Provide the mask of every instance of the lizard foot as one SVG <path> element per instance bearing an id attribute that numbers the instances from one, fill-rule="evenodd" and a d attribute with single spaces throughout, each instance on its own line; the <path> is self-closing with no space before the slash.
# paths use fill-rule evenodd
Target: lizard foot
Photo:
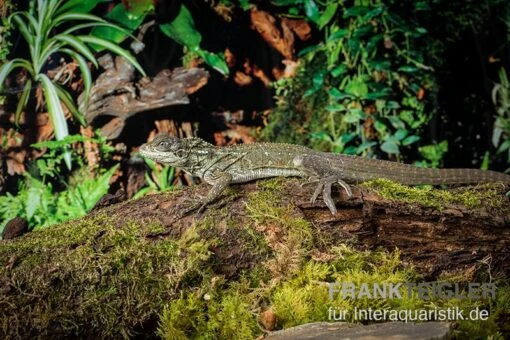
<path id="1" fill-rule="evenodd" d="M 204 203 L 204 199 L 197 199 L 199 200 L 194 200 L 193 202 L 183 209 L 181 211 L 176 217 L 181 218 L 195 211 L 196 211 L 195 217 L 198 219 L 201 217 L 208 203 Z"/>
<path id="2" fill-rule="evenodd" d="M 337 183 L 345 190 L 349 198 L 352 197 L 352 191 L 349 185 L 344 181 L 340 179 L 335 175 L 330 175 L 332 176 L 325 177 L 318 180 L 318 184 L 316 189 L 314 193 L 311 198 L 310 203 L 314 204 L 320 193 L 322 192 L 323 200 L 326 205 L 334 216 L 338 212 L 331 196 L 331 188 L 332 184 Z"/>

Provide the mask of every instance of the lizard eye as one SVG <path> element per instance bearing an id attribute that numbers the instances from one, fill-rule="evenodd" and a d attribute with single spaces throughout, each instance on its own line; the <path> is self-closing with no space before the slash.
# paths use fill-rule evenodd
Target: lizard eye
<path id="1" fill-rule="evenodd" d="M 162 147 L 167 145 L 167 142 L 163 141 L 159 143 L 159 144 L 157 145 Z"/>

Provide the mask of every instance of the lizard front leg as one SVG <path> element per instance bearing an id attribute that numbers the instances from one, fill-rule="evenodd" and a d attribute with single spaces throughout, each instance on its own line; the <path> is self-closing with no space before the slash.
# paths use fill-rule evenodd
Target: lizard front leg
<path id="1" fill-rule="evenodd" d="M 227 173 L 222 173 L 218 174 L 211 175 L 204 178 L 208 183 L 213 184 L 213 186 L 208 193 L 206 197 L 193 204 L 189 207 L 184 210 L 180 215 L 183 216 L 193 211 L 198 209 L 197 214 L 198 216 L 203 212 L 207 205 L 215 201 L 227 187 L 231 184 L 233 180 L 231 175 Z"/>
<path id="2" fill-rule="evenodd" d="M 328 159 L 315 155 L 311 155 L 309 156 L 296 156 L 293 161 L 295 167 L 303 171 L 308 174 L 313 178 L 317 178 L 318 185 L 311 199 L 311 203 L 314 204 L 318 196 L 322 191 L 323 201 L 334 216 L 336 214 L 337 210 L 331 195 L 331 188 L 332 184 L 337 183 L 346 191 L 348 197 L 352 197 L 352 191 L 349 185 L 341 179 L 341 169 L 333 168 L 330 164 Z"/>

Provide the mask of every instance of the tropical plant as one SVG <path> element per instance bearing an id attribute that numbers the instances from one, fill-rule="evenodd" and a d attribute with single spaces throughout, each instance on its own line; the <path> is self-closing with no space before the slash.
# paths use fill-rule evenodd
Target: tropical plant
<path id="1" fill-rule="evenodd" d="M 85 142 L 97 144 L 101 159 L 105 160 L 113 150 L 100 138 L 87 138 L 80 135 L 70 135 L 59 141 L 46 141 L 31 145 L 38 149 L 46 149 L 46 153 L 32 164 L 22 180 L 18 184 L 18 191 L 15 195 L 8 193 L 4 196 L 0 196 L 0 233 L 7 221 L 17 216 L 27 219 L 30 228 L 38 228 L 61 222 L 69 219 L 81 217 L 93 208 L 100 198 L 108 192 L 110 180 L 118 167 L 118 164 L 107 170 L 99 169 L 90 170 L 90 165 L 83 163 L 83 157 L 78 157 L 78 152 L 73 153 L 73 164 L 76 169 L 69 178 L 62 176 L 65 161 L 64 157 L 65 151 L 71 143 L 83 145 Z M 75 149 L 84 149 L 79 147 Z"/>
<path id="2" fill-rule="evenodd" d="M 319 144 L 332 151 L 354 154 L 373 155 L 382 152 L 393 156 L 401 154 L 401 149 L 420 141 L 419 131 L 428 121 L 431 115 L 426 108 L 426 96 L 432 87 L 433 81 L 430 75 L 432 68 L 424 64 L 425 52 L 418 41 L 427 33 L 425 29 L 402 17 L 381 1 L 354 1 L 354 5 L 348 6 L 342 1 L 290 1 L 282 0 L 272 2 L 304 17 L 325 34 L 323 41 L 300 51 L 303 63 L 296 78 L 281 80 L 275 84 L 280 105 L 271 117 L 272 121 L 264 133 L 270 138 L 280 138 L 282 126 L 289 125 L 287 118 L 291 110 L 304 110 L 288 129 L 307 133 L 308 139 L 300 143 Z M 289 100 L 288 88 L 298 92 Z M 294 83 L 303 82 L 301 86 Z"/>
<path id="3" fill-rule="evenodd" d="M 158 23 L 160 29 L 164 34 L 172 39 L 179 44 L 185 46 L 188 53 L 195 55 L 203 59 L 205 63 L 224 75 L 228 75 L 229 71 L 228 67 L 222 55 L 213 53 L 206 50 L 201 47 L 202 37 L 201 33 L 197 30 L 191 13 L 185 4 L 180 4 L 177 14 L 170 22 L 166 22 Z M 105 17 L 110 20 L 119 24 L 126 30 L 124 32 L 107 27 L 98 27 L 93 29 L 92 34 L 98 37 L 104 37 L 112 41 L 121 42 L 127 37 L 126 31 L 132 32 L 138 28 L 145 20 L 149 16 L 155 13 L 154 0 L 148 0 L 134 1 L 130 0 L 116 5 Z"/>
<path id="4" fill-rule="evenodd" d="M 28 46 L 30 54 L 30 59 L 16 58 L 9 61 L 0 66 L 0 90 L 4 87 L 7 76 L 16 68 L 23 68 L 29 73 L 30 77 L 25 84 L 16 111 L 16 121 L 29 101 L 33 81 L 39 83 L 42 87 L 48 111 L 54 130 L 56 139 L 61 140 L 69 134 L 64 111 L 61 101 L 81 124 L 85 125 L 83 116 L 76 106 L 70 94 L 60 85 L 46 74 L 49 60 L 57 54 L 64 54 L 74 59 L 79 67 L 83 80 L 86 101 L 90 92 L 92 80 L 91 73 L 87 64 L 87 60 L 97 68 L 98 63 L 89 46 L 92 45 L 101 47 L 122 56 L 131 63 L 144 75 L 143 70 L 136 60 L 128 51 L 105 39 L 88 35 L 76 34 L 82 30 L 98 26 L 108 27 L 115 30 L 124 31 L 120 27 L 88 13 L 100 1 L 54 0 L 31 0 L 29 11 L 18 11 L 9 16 L 8 20 L 18 29 Z M 71 168 L 71 159 L 70 152 L 65 152 L 64 157 L 67 167 Z M 76 25 L 66 25 L 77 21 L 83 23 Z"/>
<path id="5" fill-rule="evenodd" d="M 175 177 L 175 168 L 168 165 L 161 166 L 157 164 L 149 158 L 144 158 L 145 162 L 150 169 L 150 173 L 148 172 L 145 173 L 145 179 L 149 186 L 143 188 L 136 193 L 133 198 L 135 199 L 143 196 L 149 193 L 165 191 L 170 190 L 174 188 L 173 184 L 172 184 Z"/>

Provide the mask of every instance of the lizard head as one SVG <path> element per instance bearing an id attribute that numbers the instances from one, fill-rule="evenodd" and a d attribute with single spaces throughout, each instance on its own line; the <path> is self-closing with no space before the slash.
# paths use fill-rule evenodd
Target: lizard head
<path id="1" fill-rule="evenodd" d="M 141 146 L 139 150 L 141 155 L 155 161 L 183 168 L 188 167 L 190 160 L 190 155 L 195 151 L 197 144 L 204 144 L 211 145 L 198 138 L 192 138 L 182 139 L 165 135 L 157 135 L 152 141 Z"/>

